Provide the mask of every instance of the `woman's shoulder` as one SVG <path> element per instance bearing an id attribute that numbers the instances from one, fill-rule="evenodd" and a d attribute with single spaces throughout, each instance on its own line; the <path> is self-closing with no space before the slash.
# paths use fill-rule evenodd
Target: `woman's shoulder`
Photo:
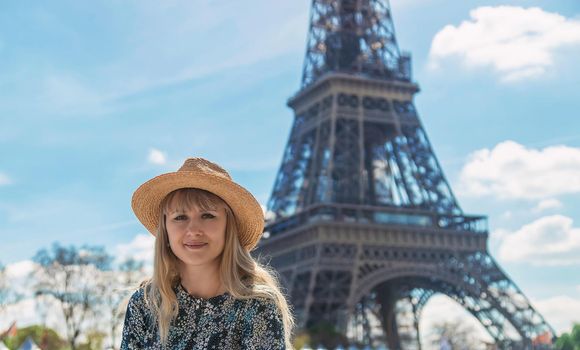
<path id="1" fill-rule="evenodd" d="M 144 302 L 145 298 L 145 288 L 141 286 L 138 289 L 133 292 L 129 300 L 130 303 L 139 303 Z"/>
<path id="2" fill-rule="evenodd" d="M 284 338 L 284 325 L 281 310 L 274 299 L 268 298 L 257 297 L 245 300 L 247 307 L 245 310 L 241 324 L 244 329 L 245 334 L 251 335 L 247 341 L 253 344 L 265 344 L 264 342 L 278 341 Z M 284 347 L 274 346 L 269 346 L 263 345 L 267 348 L 276 349 L 281 349 Z"/>
<path id="3" fill-rule="evenodd" d="M 274 299 L 265 297 L 254 297 L 250 299 L 253 306 L 256 307 L 266 308 L 271 307 L 276 305 Z"/>
<path id="4" fill-rule="evenodd" d="M 264 316 L 275 315 L 279 314 L 279 309 L 277 304 L 274 299 L 263 297 L 249 297 L 251 298 L 238 299 L 237 298 L 235 302 L 245 311 L 246 317 Z"/>
<path id="5" fill-rule="evenodd" d="M 149 283 L 145 282 L 144 282 L 140 284 L 140 285 L 132 294 L 129 299 L 128 303 L 130 308 L 135 308 L 143 310 L 146 309 L 146 290 L 149 286 Z"/>

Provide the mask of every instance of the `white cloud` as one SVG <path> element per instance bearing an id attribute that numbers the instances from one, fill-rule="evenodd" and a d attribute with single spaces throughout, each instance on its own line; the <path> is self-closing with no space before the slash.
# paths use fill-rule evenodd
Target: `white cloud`
<path id="1" fill-rule="evenodd" d="M 562 207 L 562 203 L 558 200 L 554 199 L 547 199 L 540 201 L 537 206 L 532 210 L 537 213 L 543 211 L 551 209 L 557 209 Z"/>
<path id="2" fill-rule="evenodd" d="M 16 303 L 8 305 L 4 311 L 0 315 L 0 330 L 4 330 L 15 320 L 18 327 L 25 327 L 31 325 L 46 324 L 62 336 L 66 334 L 65 323 L 62 314 L 62 309 L 56 301 L 48 299 L 44 299 L 42 304 L 38 303 L 34 298 L 28 298 L 20 300 Z"/>
<path id="3" fill-rule="evenodd" d="M 12 184 L 12 180 L 5 174 L 0 172 L 0 186 L 8 185 Z"/>
<path id="4" fill-rule="evenodd" d="M 260 205 L 261 207 L 266 221 L 271 221 L 275 220 L 276 216 L 276 214 L 272 211 L 267 210 L 267 208 L 265 205 L 261 204 Z"/>
<path id="5" fill-rule="evenodd" d="M 22 325 L 38 323 L 38 319 L 35 314 L 35 308 L 36 304 L 33 299 L 25 299 L 17 303 L 7 306 L 6 310 L 3 313 L 2 317 L 0 317 L 0 330 L 6 329 L 12 322 L 16 320 L 18 324 Z"/>
<path id="6" fill-rule="evenodd" d="M 33 281 L 30 277 L 30 273 L 32 273 L 36 265 L 33 261 L 29 260 L 24 260 L 14 263 L 8 264 L 6 267 L 6 278 L 7 284 L 10 288 L 11 293 L 20 298 L 28 298 L 33 296 L 31 290 L 33 285 Z"/>
<path id="7" fill-rule="evenodd" d="M 544 199 L 563 194 L 580 192 L 580 148 L 576 148 L 564 146 L 552 146 L 541 149 L 531 149 L 512 141 L 505 141 L 495 146 L 492 150 L 486 149 L 478 150 L 470 155 L 467 163 L 461 171 L 458 192 L 463 195 L 476 197 L 487 196 L 493 196 L 505 199 Z"/>
<path id="8" fill-rule="evenodd" d="M 144 262 L 146 265 L 153 263 L 155 237 L 148 233 L 146 234 L 139 234 L 134 237 L 132 241 L 126 244 L 121 244 L 117 245 L 115 249 L 118 262 L 121 262 L 129 258 Z"/>
<path id="9" fill-rule="evenodd" d="M 496 246 L 502 242 L 502 241 L 512 232 L 507 230 L 499 228 L 492 231 L 490 235 L 490 245 Z"/>
<path id="10" fill-rule="evenodd" d="M 20 279 L 25 278 L 34 270 L 35 264 L 32 260 L 23 260 L 6 266 L 6 273 L 8 278 L 13 278 Z"/>
<path id="11" fill-rule="evenodd" d="M 167 158 L 165 153 L 157 149 L 154 149 L 154 148 L 149 151 L 148 160 L 150 163 L 158 165 L 162 165 L 166 164 L 167 160 Z"/>
<path id="12" fill-rule="evenodd" d="M 560 215 L 553 215 L 544 217 L 522 227 L 518 231 L 507 233 L 502 233 L 502 239 L 499 249 L 499 258 L 503 261 L 525 263 L 535 265 L 569 265 L 580 264 L 580 228 L 573 227 L 573 219 Z"/>
<path id="13" fill-rule="evenodd" d="M 6 280 L 11 292 L 18 297 L 18 302 L 9 304 L 0 314 L 0 330 L 4 329 L 10 325 L 13 321 L 17 321 L 18 326 L 23 326 L 42 323 L 41 313 L 34 299 L 33 288 L 35 281 L 30 274 L 34 271 L 36 264 L 31 260 L 24 260 L 6 265 Z M 47 305 L 51 311 L 46 313 L 47 321 L 49 324 L 56 325 L 62 323 L 60 317 L 61 311 L 55 308 L 56 304 Z"/>
<path id="14" fill-rule="evenodd" d="M 517 81 L 543 75 L 553 64 L 554 53 L 561 47 L 580 44 L 580 21 L 567 18 L 559 14 L 547 12 L 537 7 L 531 8 L 525 8 L 514 6 L 499 6 L 495 7 L 479 7 L 470 12 L 471 19 L 464 21 L 458 26 L 448 25 L 438 32 L 433 39 L 429 55 L 431 67 L 437 68 L 442 61 L 450 57 L 458 57 L 465 66 L 472 68 L 489 66 L 499 73 L 503 82 Z"/>
<path id="15" fill-rule="evenodd" d="M 559 334 L 566 332 L 570 332 L 574 323 L 580 322 L 580 299 L 567 296 L 556 296 L 545 299 L 533 301 L 535 307 L 546 320 L 555 330 Z"/>

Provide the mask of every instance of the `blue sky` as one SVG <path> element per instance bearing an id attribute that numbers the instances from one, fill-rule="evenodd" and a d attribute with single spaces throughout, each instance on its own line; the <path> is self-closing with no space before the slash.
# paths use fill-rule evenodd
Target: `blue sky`
<path id="1" fill-rule="evenodd" d="M 160 173 L 175 170 L 186 156 L 203 156 L 220 163 L 265 205 L 272 187 L 293 118 L 285 103 L 299 88 L 305 49 L 310 2 L 306 0 L 194 1 L 118 1 L 84 2 L 59 0 L 49 3 L 5 2 L 0 5 L 0 262 L 10 265 L 27 259 L 56 240 L 64 244 L 100 244 L 117 253 L 141 249 L 145 232 L 130 210 L 130 195 L 139 184 Z M 447 1 L 439 0 L 391 0 L 399 48 L 412 53 L 414 79 L 422 87 L 415 102 L 431 142 L 465 213 L 489 215 L 490 250 L 506 271 L 558 329 L 565 328 L 580 311 L 580 215 L 578 211 L 580 184 L 580 128 L 578 88 L 580 84 L 580 3 L 576 0 Z"/>

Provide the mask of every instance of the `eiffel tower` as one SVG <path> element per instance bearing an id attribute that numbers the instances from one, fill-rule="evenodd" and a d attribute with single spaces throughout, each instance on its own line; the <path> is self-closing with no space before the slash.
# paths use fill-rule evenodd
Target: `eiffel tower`
<path id="1" fill-rule="evenodd" d="M 413 99 L 420 87 L 412 81 L 410 55 L 400 52 L 396 39 L 390 6 L 386 0 L 312 0 L 310 23 L 301 88 L 287 103 L 296 114 L 267 209 L 273 214 L 266 224 L 267 238 L 261 240 L 257 253 L 271 258 L 270 263 L 279 272 L 296 314 L 299 328 L 308 328 L 322 323 L 331 324 L 353 343 L 387 347 L 391 349 L 421 349 L 418 325 L 423 308 L 434 294 L 446 295 L 467 310 L 485 329 L 501 349 L 550 349 L 555 333 L 516 285 L 502 270 L 487 250 L 487 217 L 464 214 L 452 192 L 421 123 Z"/>

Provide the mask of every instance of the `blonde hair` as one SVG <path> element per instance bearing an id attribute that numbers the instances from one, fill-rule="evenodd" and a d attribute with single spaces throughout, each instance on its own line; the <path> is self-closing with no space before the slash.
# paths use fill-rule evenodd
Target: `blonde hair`
<path id="1" fill-rule="evenodd" d="M 281 291 L 277 272 L 269 266 L 263 265 L 254 259 L 246 249 L 242 247 L 238 239 L 235 217 L 230 207 L 218 196 L 208 191 L 192 188 L 182 188 L 172 192 L 165 197 L 160 206 L 160 218 L 155 242 L 154 269 L 152 278 L 142 283 L 145 300 L 158 324 L 161 343 L 165 345 L 169 332 L 170 322 L 178 316 L 178 302 L 173 288 L 180 280 L 178 269 L 179 260 L 169 247 L 169 243 L 165 221 L 165 216 L 171 204 L 177 205 L 177 209 L 189 209 L 194 205 L 203 210 L 213 209 L 220 204 L 225 205 L 226 221 L 225 244 L 220 260 L 220 276 L 227 292 L 236 299 L 244 299 L 261 298 L 273 301 L 281 313 L 286 347 L 292 350 L 291 337 L 295 323 L 291 309 L 284 295 Z"/>

